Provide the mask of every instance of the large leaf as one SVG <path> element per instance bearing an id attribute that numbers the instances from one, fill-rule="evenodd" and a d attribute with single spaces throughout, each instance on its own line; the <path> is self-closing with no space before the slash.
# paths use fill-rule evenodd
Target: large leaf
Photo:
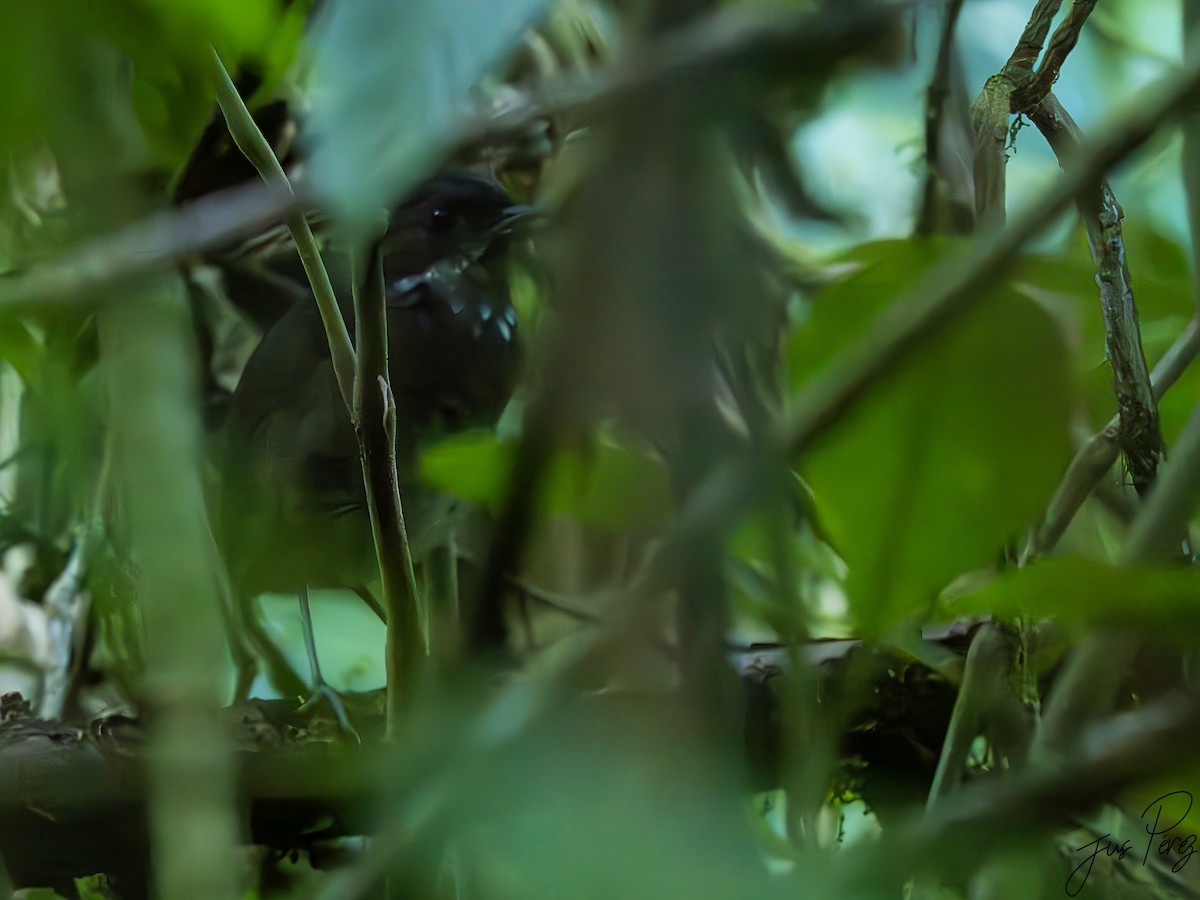
<path id="1" fill-rule="evenodd" d="M 525 28 L 544 10 L 546 0 L 426 0 L 399 4 L 385 0 L 331 0 L 312 33 L 315 45 L 315 80 L 308 138 L 313 145 L 312 174 L 317 189 L 331 207 L 352 220 L 370 215 L 421 177 L 438 160 L 469 110 L 469 91 L 518 44 Z"/>
<path id="2" fill-rule="evenodd" d="M 939 590 L 960 573 L 996 559 L 1007 542 L 1019 538 L 1047 502 L 1070 457 L 1067 426 L 1072 396 L 1071 368 L 1065 344 L 1054 321 L 1041 307 L 1013 288 L 1001 284 L 959 322 L 923 346 L 878 385 L 816 444 L 803 462 L 823 522 L 849 567 L 847 586 L 859 631 L 876 636 L 900 621 L 927 609 Z M 803 371 L 811 360 L 821 363 L 857 333 L 935 251 L 931 245 L 890 243 L 865 249 L 877 261 L 817 297 L 810 319 L 792 345 L 792 361 Z"/>

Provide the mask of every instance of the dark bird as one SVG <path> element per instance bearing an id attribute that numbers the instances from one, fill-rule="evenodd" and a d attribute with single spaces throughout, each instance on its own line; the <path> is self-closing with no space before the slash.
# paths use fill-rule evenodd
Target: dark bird
<path id="1" fill-rule="evenodd" d="M 368 599 L 364 586 L 376 578 L 376 563 L 355 433 L 338 387 L 320 315 L 295 251 L 284 242 L 275 251 L 224 261 L 228 297 L 265 331 L 223 413 L 217 453 L 221 487 L 215 523 L 244 627 L 270 668 L 278 671 L 252 610 L 252 599 L 263 592 L 298 592 L 305 612 L 307 588 L 353 587 Z M 453 174 L 429 182 L 392 212 L 384 248 L 389 376 L 397 407 L 397 463 L 414 556 L 436 541 L 438 520 L 446 520 L 446 502 L 418 486 L 414 455 L 422 442 L 459 429 L 493 425 L 512 394 L 520 362 L 516 316 L 503 267 L 512 226 L 527 214 L 496 182 L 475 175 Z M 348 255 L 334 250 L 325 259 L 350 334 L 354 329 Z M 315 669 L 315 651 L 309 646 L 317 689 L 331 698 Z M 239 690 L 244 693 L 254 672 L 244 672 Z M 294 679 L 281 688 L 296 690 Z"/>

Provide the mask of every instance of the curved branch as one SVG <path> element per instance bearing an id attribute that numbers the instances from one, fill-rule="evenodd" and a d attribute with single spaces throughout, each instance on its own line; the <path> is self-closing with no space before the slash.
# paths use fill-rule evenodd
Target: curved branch
<path id="1" fill-rule="evenodd" d="M 1061 0 L 1038 0 L 1012 55 L 1003 68 L 1007 71 L 1023 70 L 1027 72 L 1031 72 L 1038 56 L 1041 52 L 1047 35 L 1061 4 Z"/>
<path id="2" fill-rule="evenodd" d="M 1067 56 L 1075 46 L 1083 26 L 1098 0 L 1076 0 L 1051 39 L 1041 63 L 1031 81 L 1013 93 L 1014 112 L 1021 110 L 1038 103 L 1048 94 L 1056 81 Z"/>
<path id="3" fill-rule="evenodd" d="M 1134 486 L 1141 495 L 1150 487 L 1162 455 L 1162 440 L 1159 428 L 1157 408 L 1141 343 L 1140 330 L 1123 242 L 1121 223 L 1123 212 L 1106 180 L 1100 179 L 1097 187 L 1080 197 L 1078 204 L 1087 231 L 1100 292 L 1100 303 L 1105 325 L 1107 355 L 1112 368 L 1119 415 L 1116 438 L 1125 456 Z M 1076 124 L 1052 93 L 1046 93 L 1042 101 L 1027 111 L 1065 168 L 1078 153 L 1082 136 Z"/>

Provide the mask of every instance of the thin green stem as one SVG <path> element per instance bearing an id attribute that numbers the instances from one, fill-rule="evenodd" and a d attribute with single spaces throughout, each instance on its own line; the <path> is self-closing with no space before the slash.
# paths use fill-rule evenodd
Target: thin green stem
<path id="1" fill-rule="evenodd" d="M 354 381 L 352 418 L 358 438 L 373 536 L 382 583 L 383 602 L 387 623 L 386 669 L 387 673 L 387 735 L 393 736 L 416 690 L 425 648 L 420 622 L 420 596 L 403 514 L 396 463 L 396 407 L 388 379 L 387 326 L 381 242 L 374 239 L 362 267 L 355 265 L 354 298 L 358 353 Z"/>
<path id="2" fill-rule="evenodd" d="M 348 410 L 352 407 L 355 364 L 355 353 L 331 283 L 315 238 L 303 211 L 291 210 L 285 218 L 320 311 L 330 349 L 338 385 Z M 291 185 L 280 163 L 252 117 L 217 53 L 213 50 L 212 57 L 217 90 L 217 100 L 234 142 L 259 173 L 268 186 L 291 190 Z"/>

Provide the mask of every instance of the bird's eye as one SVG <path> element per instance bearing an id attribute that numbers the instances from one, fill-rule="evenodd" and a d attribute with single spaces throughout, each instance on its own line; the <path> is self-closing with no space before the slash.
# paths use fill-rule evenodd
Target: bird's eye
<path id="1" fill-rule="evenodd" d="M 442 207 L 436 207 L 430 212 L 429 223 L 429 227 L 431 231 L 438 232 L 445 232 L 451 230 L 454 226 L 456 222 L 456 217 L 454 213 Z"/>

